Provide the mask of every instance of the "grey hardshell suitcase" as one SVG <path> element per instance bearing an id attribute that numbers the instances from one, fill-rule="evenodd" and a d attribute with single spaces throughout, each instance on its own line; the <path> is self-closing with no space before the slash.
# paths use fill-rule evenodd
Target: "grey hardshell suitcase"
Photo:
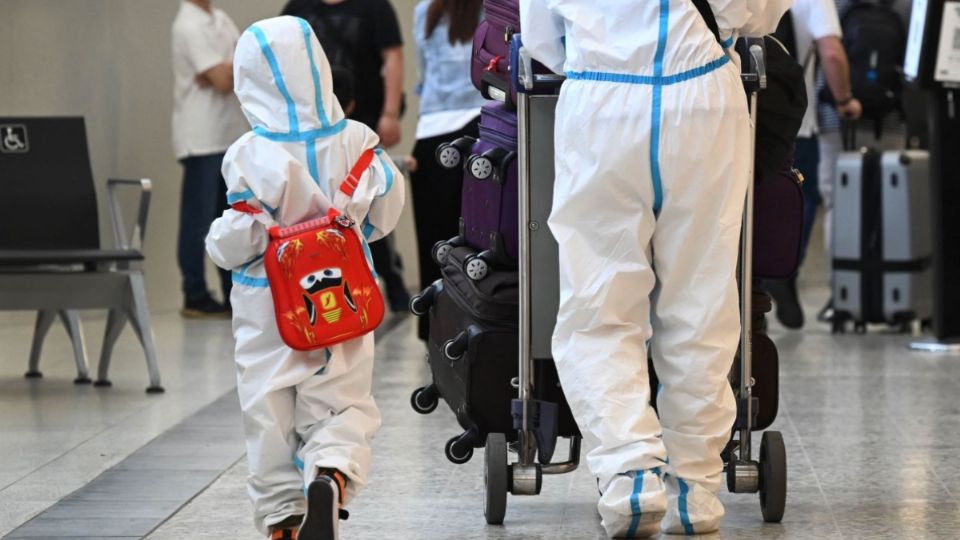
<path id="1" fill-rule="evenodd" d="M 845 332 L 847 321 L 853 321 L 857 332 L 865 331 L 867 323 L 884 323 L 900 325 L 906 331 L 912 321 L 929 319 L 932 308 L 931 244 L 929 216 L 929 156 L 926 151 L 912 150 L 880 152 L 874 149 L 864 149 L 857 152 L 842 153 L 838 161 L 834 201 L 832 240 L 833 294 L 835 314 L 833 322 L 833 333 Z"/>

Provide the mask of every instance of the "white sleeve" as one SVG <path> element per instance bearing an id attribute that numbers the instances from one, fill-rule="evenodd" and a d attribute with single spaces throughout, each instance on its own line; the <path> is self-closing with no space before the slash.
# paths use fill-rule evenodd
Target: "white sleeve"
<path id="1" fill-rule="evenodd" d="M 777 27 L 780 20 L 793 3 L 793 0 L 746 0 L 746 19 L 744 23 L 739 29 L 742 36 L 749 37 L 759 37 L 772 33 Z"/>
<path id="2" fill-rule="evenodd" d="M 280 206 L 288 180 L 293 175 L 309 175 L 302 165 L 291 158 L 285 162 L 278 160 L 278 154 L 251 142 L 248 137 L 243 137 L 228 150 L 224 159 L 222 170 L 227 186 L 227 203 L 234 204 L 244 202 L 252 207 L 271 213 Z M 207 252 L 217 266 L 229 270 L 237 268 L 262 254 L 266 249 L 269 239 L 266 226 L 251 215 L 231 209 L 225 210 L 213 223 L 205 240 Z"/>
<path id="3" fill-rule="evenodd" d="M 566 54 L 564 45 L 565 29 L 563 20 L 551 10 L 547 4 L 548 0 L 520 0 L 520 14 L 523 45 L 530 53 L 532 57 L 543 64 L 555 73 L 563 73 Z"/>
<path id="4" fill-rule="evenodd" d="M 226 61 L 210 42 L 210 36 L 206 34 L 203 28 L 197 25 L 182 24 L 175 27 L 173 34 L 175 45 L 190 65 L 195 74 L 201 74 Z"/>
<path id="5" fill-rule="evenodd" d="M 364 238 L 370 242 L 383 238 L 395 228 L 403 208 L 405 200 L 405 178 L 390 158 L 378 147 L 375 156 L 370 166 L 361 178 L 357 187 L 347 206 L 347 213 L 361 222 L 361 228 Z"/>
<path id="6" fill-rule="evenodd" d="M 792 12 L 797 23 L 802 26 L 814 41 L 830 36 L 841 37 L 842 32 L 836 6 L 833 0 L 798 0 L 794 5 Z"/>

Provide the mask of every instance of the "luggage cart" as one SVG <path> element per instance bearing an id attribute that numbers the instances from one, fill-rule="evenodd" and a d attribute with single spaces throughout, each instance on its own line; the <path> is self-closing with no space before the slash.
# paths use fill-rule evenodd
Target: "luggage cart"
<path id="1" fill-rule="evenodd" d="M 753 326 L 752 299 L 753 275 L 751 261 L 753 261 L 754 160 L 750 159 L 750 172 L 742 227 L 740 265 L 741 333 L 739 373 L 731 373 L 737 400 L 737 416 L 731 441 L 724 456 L 728 490 L 732 493 L 759 493 L 762 514 L 765 522 L 781 522 L 785 507 L 787 475 L 786 454 L 782 433 L 776 431 L 765 431 L 762 436 L 758 459 L 754 460 L 752 454 L 752 434 L 756 421 L 757 399 L 753 395 Z M 749 101 L 751 118 L 756 118 L 758 94 L 767 84 L 763 39 L 745 39 L 738 46 L 747 53 L 742 55 L 742 77 Z M 751 123 L 751 148 L 756 149 L 756 121 Z"/>
<path id="2" fill-rule="evenodd" d="M 543 476 L 573 472 L 580 464 L 581 436 L 571 418 L 566 429 L 558 426 L 564 401 L 555 374 L 544 374 L 552 369 L 551 339 L 559 301 L 558 251 L 556 243 L 545 224 L 551 208 L 554 177 L 553 154 L 553 129 L 557 92 L 565 77 L 556 74 L 534 72 L 532 61 L 522 48 L 517 34 L 511 47 L 514 86 L 517 90 L 519 180 L 518 184 L 519 218 L 519 357 L 518 376 L 513 382 L 519 397 L 512 402 L 514 425 L 518 432 L 517 442 L 508 448 L 517 454 L 517 460 L 510 463 L 506 438 L 503 434 L 490 434 L 487 439 L 484 462 L 485 496 L 485 517 L 489 524 L 502 524 L 507 502 L 507 494 L 532 496 L 540 494 Z M 561 462 L 551 460 L 558 437 L 568 439 L 567 459 Z M 542 388 L 551 384 L 556 388 Z"/>
<path id="3" fill-rule="evenodd" d="M 505 440 L 500 434 L 488 437 L 485 455 L 485 513 L 488 523 L 502 523 L 507 492 L 517 495 L 539 495 L 543 475 L 560 474 L 575 470 L 579 464 L 581 436 L 569 437 L 569 460 L 559 463 L 542 463 L 537 459 L 539 434 L 534 426 L 535 404 L 536 358 L 550 358 L 550 340 L 557 311 L 559 283 L 557 247 L 545 224 L 552 204 L 553 165 L 553 119 L 558 96 L 554 93 L 537 93 L 532 90 L 544 87 L 560 87 L 563 76 L 538 73 L 515 35 L 513 50 L 514 82 L 517 89 L 520 177 L 519 185 L 520 293 L 520 338 L 518 392 L 513 408 L 519 435 L 516 462 L 509 463 Z M 775 431 L 764 431 L 757 460 L 753 459 L 752 438 L 758 401 L 753 395 L 752 292 L 753 279 L 751 265 L 745 263 L 753 260 L 752 230 L 753 224 L 753 162 L 752 158 L 742 227 L 740 281 L 742 327 L 739 370 L 730 374 L 737 400 L 737 418 L 728 448 L 724 453 L 728 490 L 732 493 L 759 493 L 762 514 L 765 522 L 780 522 L 784 512 L 786 493 L 786 453 L 782 435 Z M 746 50 L 743 79 L 749 97 L 751 118 L 756 116 L 758 92 L 766 86 L 763 40 L 746 40 L 741 46 Z M 751 128 L 751 145 L 755 149 L 756 129 L 754 122 Z"/>

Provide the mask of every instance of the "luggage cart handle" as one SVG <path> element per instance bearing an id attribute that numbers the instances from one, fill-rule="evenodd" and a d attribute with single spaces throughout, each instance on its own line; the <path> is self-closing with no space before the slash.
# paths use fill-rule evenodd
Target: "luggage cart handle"
<path id="1" fill-rule="evenodd" d="M 514 87 L 520 92 L 525 93 L 532 91 L 539 87 L 548 86 L 559 86 L 565 80 L 565 76 L 551 73 L 545 74 L 540 74 L 536 73 L 533 67 L 533 60 L 528 51 L 522 44 L 521 34 L 514 34 L 511 46 L 511 64 L 518 67 L 512 73 L 514 78 L 513 83 Z"/>
<path id="2" fill-rule="evenodd" d="M 762 39 L 744 38 L 736 48 L 739 53 L 741 58 L 742 68 L 741 79 L 747 88 L 748 92 L 752 93 L 766 88 L 768 83 L 765 59 L 765 52 Z M 742 52 L 745 47 L 746 53 Z"/>

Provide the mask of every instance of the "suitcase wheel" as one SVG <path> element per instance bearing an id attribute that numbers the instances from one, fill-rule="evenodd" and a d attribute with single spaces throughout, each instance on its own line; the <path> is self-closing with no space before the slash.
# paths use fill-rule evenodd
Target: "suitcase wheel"
<path id="1" fill-rule="evenodd" d="M 760 486 L 759 495 L 764 522 L 779 523 L 783 517 L 785 506 L 787 486 L 787 466 L 785 445 L 781 433 L 776 431 L 765 431 L 762 436 L 759 461 L 760 469 Z"/>
<path id="2" fill-rule="evenodd" d="M 489 265 L 483 258 L 476 256 L 469 256 L 464 262 L 464 271 L 469 278 L 474 281 L 479 281 L 485 278 L 489 272 Z"/>
<path id="3" fill-rule="evenodd" d="M 431 251 L 431 256 L 435 263 L 439 265 L 443 265 L 449 252 L 454 246 L 448 241 L 442 240 L 435 243 Z"/>
<path id="4" fill-rule="evenodd" d="M 464 155 L 468 154 L 472 146 L 476 143 L 476 139 L 472 137 L 466 136 L 457 139 L 451 143 L 443 143 L 439 145 L 435 153 L 436 161 L 444 168 L 450 170 L 454 169 L 461 165 Z"/>
<path id="5" fill-rule="evenodd" d="M 416 316 L 421 317 L 427 315 L 430 309 L 435 302 L 437 294 L 442 290 L 442 281 L 438 280 L 411 299 L 409 307 L 410 312 Z"/>
<path id="6" fill-rule="evenodd" d="M 471 443 L 468 439 L 466 432 L 465 434 L 451 438 L 445 445 L 445 453 L 448 460 L 455 464 L 459 465 L 467 463 L 472 457 L 474 451 Z"/>
<path id="7" fill-rule="evenodd" d="M 462 155 L 458 149 L 449 143 L 443 143 L 437 148 L 435 157 L 439 165 L 444 168 L 450 170 L 455 169 L 460 163 L 462 159 Z"/>
<path id="8" fill-rule="evenodd" d="M 469 345 L 469 334 L 466 332 L 462 332 L 456 336 L 456 337 L 445 342 L 443 349 L 444 356 L 451 361 L 456 361 L 462 359 L 467 350 Z"/>
<path id="9" fill-rule="evenodd" d="M 426 415 L 432 412 L 437 408 L 439 401 L 438 391 L 433 384 L 416 389 L 411 395 L 410 403 L 412 407 L 417 413 Z"/>
<path id="10" fill-rule="evenodd" d="M 493 174 L 494 168 L 493 162 L 489 158 L 484 155 L 472 155 L 467 162 L 467 166 L 470 173 L 473 176 L 478 180 L 486 180 Z"/>

